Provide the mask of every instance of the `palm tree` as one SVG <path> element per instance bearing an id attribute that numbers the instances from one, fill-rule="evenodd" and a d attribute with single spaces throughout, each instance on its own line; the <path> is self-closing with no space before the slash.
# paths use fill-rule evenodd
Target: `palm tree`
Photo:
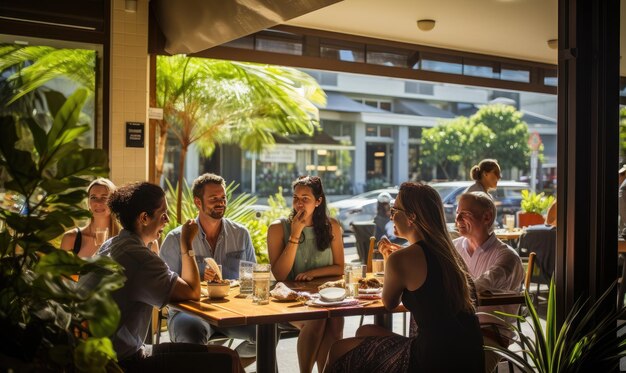
<path id="1" fill-rule="evenodd" d="M 178 56 L 157 58 L 157 104 L 164 109 L 163 119 L 159 124 L 159 146 L 157 152 L 157 178 L 162 174 L 166 138 L 170 131 L 181 145 L 178 185 L 182 185 L 185 160 L 189 145 L 196 143 L 203 155 L 211 155 L 216 143 L 237 143 L 244 149 L 258 152 L 266 145 L 275 143 L 272 134 L 302 133 L 311 135 L 318 120 L 318 110 L 314 104 L 325 105 L 325 95 L 315 80 L 306 74 L 291 68 Z M 178 188 L 177 207 L 177 216 L 181 216 L 182 188 Z"/>
<path id="2" fill-rule="evenodd" d="M 26 46 L 10 44 L 2 44 L 0 48 L 0 73 L 4 73 L 10 69 L 14 70 L 7 78 L 7 82 L 13 82 L 16 90 L 8 105 L 14 102 L 54 79 L 64 77 L 75 83 L 86 90 L 91 97 L 95 89 L 95 71 L 96 57 L 94 51 L 81 49 L 61 49 L 45 46 Z"/>

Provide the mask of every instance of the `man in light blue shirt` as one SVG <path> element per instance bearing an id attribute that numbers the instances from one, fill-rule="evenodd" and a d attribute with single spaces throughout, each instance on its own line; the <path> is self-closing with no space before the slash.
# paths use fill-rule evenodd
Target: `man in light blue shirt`
<path id="1" fill-rule="evenodd" d="M 225 183 L 223 177 L 208 173 L 198 177 L 194 182 L 192 188 L 195 204 L 198 209 L 198 215 L 196 219 L 200 230 L 192 242 L 192 253 L 195 257 L 200 273 L 204 273 L 205 281 L 210 274 L 205 269 L 205 258 L 213 258 L 218 264 L 222 265 L 222 274 L 224 279 L 239 279 L 239 263 L 243 261 L 256 262 L 256 258 L 250 235 L 245 227 L 224 217 L 227 206 Z M 222 328 L 216 328 L 199 318 L 170 308 L 168 319 L 168 328 L 171 342 L 178 342 L 206 344 L 214 332 L 219 332 L 229 337 L 246 340 L 236 350 L 241 357 L 255 357 L 255 326 L 249 326 Z M 160 249 L 160 255 L 173 272 L 180 273 L 181 267 L 180 240 L 181 228 L 180 226 L 168 233 Z"/>

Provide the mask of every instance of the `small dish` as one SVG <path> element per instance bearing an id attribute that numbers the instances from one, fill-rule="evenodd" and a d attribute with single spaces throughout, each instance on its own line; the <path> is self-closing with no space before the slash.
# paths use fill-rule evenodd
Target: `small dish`
<path id="1" fill-rule="evenodd" d="M 362 294 L 377 294 L 382 292 L 382 288 L 359 288 L 359 293 Z"/>
<path id="2" fill-rule="evenodd" d="M 207 294 L 210 299 L 220 299 L 225 297 L 229 294 L 230 288 L 230 282 L 224 282 L 222 283 L 207 283 L 206 290 L 207 288 Z"/>
<path id="3" fill-rule="evenodd" d="M 323 301 L 328 302 L 338 302 L 344 300 L 346 297 L 346 291 L 344 288 L 332 287 L 328 287 L 330 288 L 325 288 L 319 291 L 320 297 Z"/>

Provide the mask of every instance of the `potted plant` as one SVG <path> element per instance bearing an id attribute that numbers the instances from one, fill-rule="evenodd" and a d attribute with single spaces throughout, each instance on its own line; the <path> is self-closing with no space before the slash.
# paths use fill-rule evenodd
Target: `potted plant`
<path id="1" fill-rule="evenodd" d="M 556 373 L 561 372 L 603 372 L 618 371 L 621 357 L 626 354 L 626 336 L 623 332 L 626 325 L 617 321 L 626 318 L 626 307 L 621 307 L 606 314 L 601 314 L 601 305 L 610 300 L 615 283 L 593 304 L 589 304 L 588 300 L 580 300 L 576 302 L 566 317 L 562 325 L 558 325 L 556 319 L 556 292 L 553 279 L 550 285 L 545 326 L 541 321 L 529 293 L 525 292 L 525 302 L 530 314 L 530 328 L 534 336 L 526 336 L 514 323 L 508 325 L 518 337 L 512 341 L 521 347 L 528 358 L 523 358 L 519 353 L 508 348 L 484 346 L 486 350 L 494 351 L 517 366 L 524 372 Z M 522 323 L 529 322 L 521 315 L 506 315 L 518 318 Z M 505 315 L 504 313 L 496 312 L 496 314 Z"/>
<path id="2" fill-rule="evenodd" d="M 554 202 L 554 196 L 547 196 L 542 192 L 538 194 L 527 190 L 522 190 L 521 210 L 518 214 L 518 223 L 520 227 L 523 227 L 531 225 L 543 224 L 545 221 L 543 214 L 545 214 L 550 205 Z"/>
<path id="3" fill-rule="evenodd" d="M 80 206 L 87 195 L 85 189 L 91 176 L 107 176 L 107 155 L 100 149 L 84 149 L 75 141 L 89 127 L 78 122 L 87 95 L 86 90 L 76 91 L 58 110 L 48 131 L 33 119 L 13 115 L 0 117 L 0 186 L 6 192 L 20 196 L 21 210 L 0 209 L 0 219 L 4 224 L 0 232 L 0 371 L 89 371 L 120 370 L 115 363 L 116 355 L 109 337 L 116 331 L 121 313 L 111 296 L 111 292 L 122 287 L 124 279 L 121 266 L 108 257 L 95 257 L 86 261 L 71 253 L 57 248 L 50 242 L 59 236 L 78 219 L 89 216 L 88 211 Z M 89 289 L 72 279 L 73 275 L 82 275 L 96 272 L 98 278 Z"/>

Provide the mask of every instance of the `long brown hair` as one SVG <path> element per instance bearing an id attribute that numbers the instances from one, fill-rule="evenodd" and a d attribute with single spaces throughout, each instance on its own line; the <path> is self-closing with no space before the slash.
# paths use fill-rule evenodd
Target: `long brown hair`
<path id="1" fill-rule="evenodd" d="M 453 312 L 463 311 L 468 312 L 474 312 L 474 307 L 471 295 L 471 278 L 462 259 L 454 247 L 447 230 L 441 198 L 434 188 L 418 182 L 405 182 L 400 187 L 398 196 L 409 218 L 411 214 L 415 217 L 412 221 L 423 235 L 425 243 L 432 249 L 431 251 L 440 265 L 443 279 L 444 292 Z"/>

